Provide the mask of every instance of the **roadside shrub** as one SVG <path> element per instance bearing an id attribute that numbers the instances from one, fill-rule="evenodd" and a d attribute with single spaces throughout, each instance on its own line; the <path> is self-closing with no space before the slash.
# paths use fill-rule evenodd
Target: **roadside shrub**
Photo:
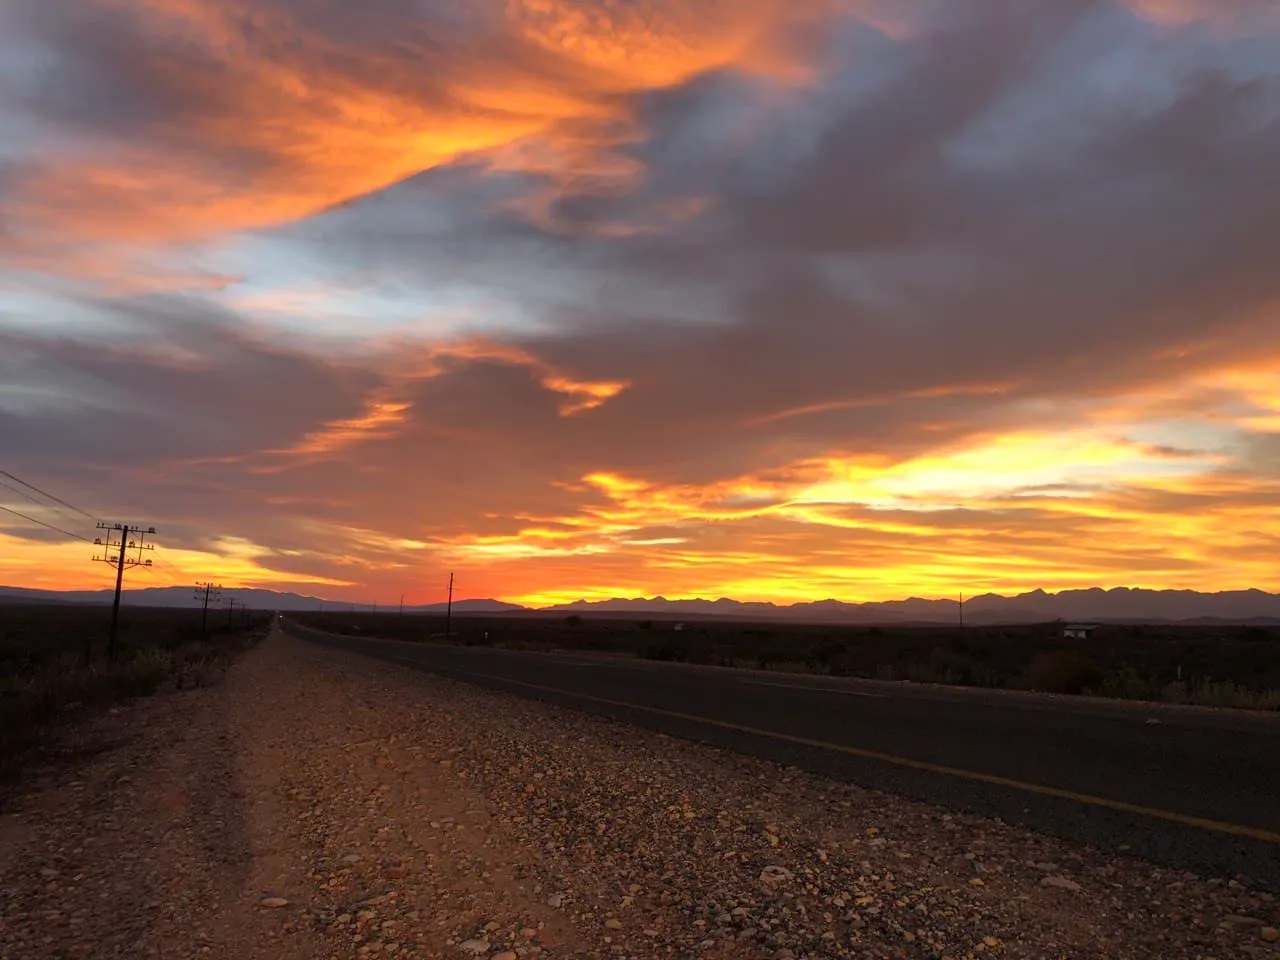
<path id="1" fill-rule="evenodd" d="M 1159 682 L 1143 677 L 1132 668 L 1125 666 L 1114 674 L 1107 675 L 1103 678 L 1099 691 L 1104 696 L 1122 699 L 1151 701 L 1161 699 L 1165 692 Z"/>
<path id="2" fill-rule="evenodd" d="M 1253 691 L 1243 687 L 1231 681 L 1216 681 L 1196 684 L 1191 691 L 1189 701 L 1194 704 L 1207 706 L 1248 709 L 1276 710 L 1280 709 L 1280 690 Z"/>
<path id="3" fill-rule="evenodd" d="M 893 664 L 881 664 L 876 667 L 875 674 L 876 678 L 882 680 L 895 681 L 899 679 L 898 671 Z"/>
<path id="4" fill-rule="evenodd" d="M 722 659 L 713 644 L 707 637 L 694 635 L 685 632 L 681 634 L 675 634 L 646 644 L 642 652 L 645 658 L 658 661 L 671 661 L 705 665 L 722 663 Z"/>
<path id="5" fill-rule="evenodd" d="M 677 660 L 677 652 L 673 644 L 668 639 L 647 644 L 642 650 L 642 656 L 649 660 L 670 662 Z"/>
<path id="6" fill-rule="evenodd" d="M 116 680 L 117 689 L 122 696 L 136 696 L 149 695 L 155 692 L 172 671 L 175 659 L 169 652 L 156 648 L 143 648 L 136 653 L 134 657 L 120 668 L 112 671 Z"/>
<path id="7" fill-rule="evenodd" d="M 1029 688 L 1045 692 L 1067 694 L 1077 694 L 1101 688 L 1103 678 L 1100 669 L 1080 652 L 1072 650 L 1053 650 L 1042 652 L 1035 657 L 1025 673 Z"/>

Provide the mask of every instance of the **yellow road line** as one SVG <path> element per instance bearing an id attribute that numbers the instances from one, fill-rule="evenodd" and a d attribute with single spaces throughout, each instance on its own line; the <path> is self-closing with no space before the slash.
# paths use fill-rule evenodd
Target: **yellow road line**
<path id="1" fill-rule="evenodd" d="M 888 694 L 875 693 L 827 686 L 819 686 L 763 680 L 748 678 L 736 678 L 737 682 L 757 686 L 790 689 L 812 692 L 877 699 L 888 699 Z"/>
<path id="2" fill-rule="evenodd" d="M 634 710 L 660 716 L 708 725 L 736 732 L 882 762 L 917 770 L 985 783 L 1126 813 L 1144 816 L 1225 834 L 1280 844 L 1280 834 L 1269 830 L 1189 815 L 1029 782 L 899 756 L 883 752 L 812 739 L 686 713 L 575 692 L 495 675 L 475 673 L 475 677 L 605 705 Z"/>

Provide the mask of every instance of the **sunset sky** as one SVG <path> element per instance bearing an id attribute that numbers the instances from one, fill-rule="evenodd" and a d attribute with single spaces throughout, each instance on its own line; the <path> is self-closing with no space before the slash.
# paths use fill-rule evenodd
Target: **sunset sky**
<path id="1" fill-rule="evenodd" d="M 0 467 L 102 518 L 155 524 L 158 566 L 128 575 L 132 587 L 212 580 L 367 602 L 435 602 L 455 569 L 461 594 L 537 603 L 636 595 L 863 600 L 1098 586 L 1280 589 L 1280 8 L 1268 0 L 8 0 L 0 5 Z M 84 542 L 0 512 L 0 585 L 75 589 L 106 586 L 113 574 Z M 0 504 L 92 537 L 92 524 L 0 488 Z"/>

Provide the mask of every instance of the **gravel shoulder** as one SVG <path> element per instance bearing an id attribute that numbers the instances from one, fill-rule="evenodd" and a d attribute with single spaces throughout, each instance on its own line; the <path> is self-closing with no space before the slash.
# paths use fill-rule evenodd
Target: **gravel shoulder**
<path id="1" fill-rule="evenodd" d="M 1101 853 L 990 820 L 967 816 L 562 709 L 479 689 L 277 634 L 239 660 L 217 686 L 137 701 L 97 720 L 82 735 L 97 750 L 76 765 L 46 774 L 0 809 L 0 959 L 87 957 L 385 957 L 878 958 L 1044 957 L 1280 958 L 1280 907 L 1272 893 L 1229 878 L 1199 877 Z"/>

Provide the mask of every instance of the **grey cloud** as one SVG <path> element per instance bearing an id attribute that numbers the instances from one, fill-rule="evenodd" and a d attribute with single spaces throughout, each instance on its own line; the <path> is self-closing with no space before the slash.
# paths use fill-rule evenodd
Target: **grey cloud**
<path id="1" fill-rule="evenodd" d="M 348 370 L 304 354 L 268 346 L 250 337 L 234 318 L 191 300 L 160 298 L 97 304 L 105 313 L 127 312 L 134 334 L 123 342 L 99 342 L 0 330 L 0 347 L 6 388 L 15 392 L 25 387 L 47 398 L 32 415 L 9 415 L 0 432 L 0 444 L 10 455 L 33 461 L 73 458 L 83 465 L 109 470 L 113 464 L 230 456 L 288 445 L 325 421 L 359 415 L 364 392 L 379 380 L 374 373 Z"/>

